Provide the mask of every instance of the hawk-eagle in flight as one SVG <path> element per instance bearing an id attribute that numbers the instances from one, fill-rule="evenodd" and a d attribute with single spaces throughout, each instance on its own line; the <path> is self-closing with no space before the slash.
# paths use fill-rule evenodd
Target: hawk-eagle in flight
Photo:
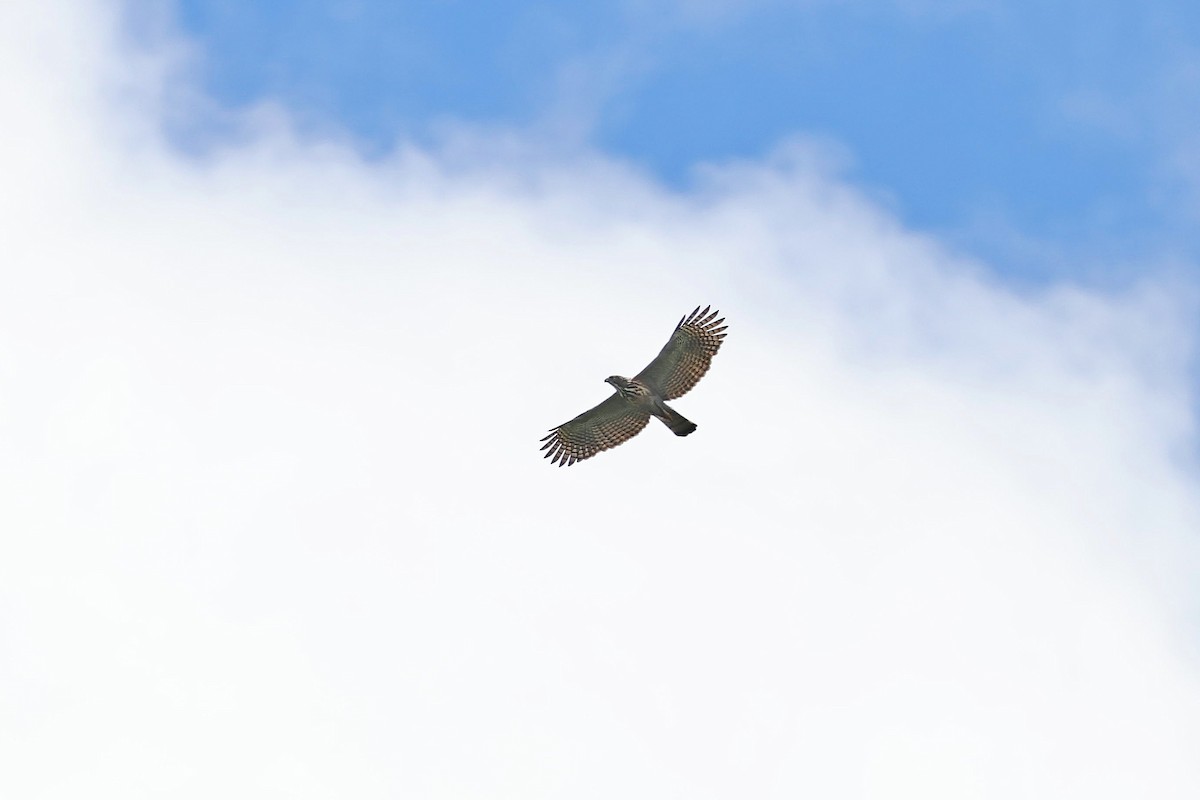
<path id="1" fill-rule="evenodd" d="M 614 375 L 606 379 L 616 392 L 600 404 L 550 431 L 549 435 L 543 438 L 545 455 L 560 466 L 570 465 L 625 442 L 640 432 L 647 424 L 651 416 L 657 417 L 678 436 L 687 436 L 698 427 L 663 402 L 683 396 L 706 374 L 726 335 L 722 319 L 707 306 L 702 310 L 698 307 L 679 322 L 667 343 L 655 359 L 632 379 Z"/>

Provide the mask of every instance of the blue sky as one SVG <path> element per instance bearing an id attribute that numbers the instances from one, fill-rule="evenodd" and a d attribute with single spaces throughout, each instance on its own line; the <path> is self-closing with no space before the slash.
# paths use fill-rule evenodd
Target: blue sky
<path id="1" fill-rule="evenodd" d="M 1089 282 L 1130 279 L 1133 262 L 1193 260 L 1200 255 L 1200 237 L 1193 232 L 1200 208 L 1193 129 L 1200 120 L 1200 11 L 1187 2 L 883 2 L 850 5 L 834 2 L 485 3 L 461 2 L 231 2 L 227 0 L 180 0 L 179 24 L 200 47 L 200 84 L 219 104 L 237 109 L 266 99 L 282 103 L 311 131 L 348 130 L 366 155 L 384 155 L 400 141 L 434 142 L 447 125 L 554 131 L 636 164 L 674 187 L 687 188 L 697 163 L 761 157 L 789 136 L 814 137 L 838 143 L 848 156 L 847 177 L 886 202 L 907 225 L 936 234 L 1018 283 L 1067 278 Z M 182 145 L 201 148 L 221 139 L 209 120 L 197 119 L 177 136 Z"/>

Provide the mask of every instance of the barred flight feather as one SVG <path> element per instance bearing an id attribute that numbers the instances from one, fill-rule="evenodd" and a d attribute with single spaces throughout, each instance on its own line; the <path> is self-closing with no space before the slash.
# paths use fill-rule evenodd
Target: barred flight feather
<path id="1" fill-rule="evenodd" d="M 633 379 L 644 383 L 659 395 L 662 400 L 672 400 L 682 396 L 692 389 L 707 372 L 725 337 L 728 326 L 723 326 L 724 318 L 718 318 L 719 311 L 710 311 L 710 305 L 701 310 L 698 306 L 691 314 L 681 319 L 668 342 L 656 358 Z"/>

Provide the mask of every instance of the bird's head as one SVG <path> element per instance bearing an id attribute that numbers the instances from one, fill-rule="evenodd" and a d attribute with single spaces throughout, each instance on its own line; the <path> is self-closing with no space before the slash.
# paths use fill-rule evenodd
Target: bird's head
<path id="1" fill-rule="evenodd" d="M 637 384 L 630 380 L 621 376 L 614 375 L 607 378 L 606 382 L 612 385 L 618 394 L 630 400 L 637 400 L 644 392 Z"/>

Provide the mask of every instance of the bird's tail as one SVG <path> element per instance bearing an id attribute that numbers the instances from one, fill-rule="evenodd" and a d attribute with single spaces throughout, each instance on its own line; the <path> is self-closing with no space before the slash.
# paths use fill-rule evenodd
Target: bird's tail
<path id="1" fill-rule="evenodd" d="M 686 436 L 697 430 L 697 425 L 686 418 L 664 403 L 658 403 L 658 410 L 655 414 L 676 436 Z"/>

